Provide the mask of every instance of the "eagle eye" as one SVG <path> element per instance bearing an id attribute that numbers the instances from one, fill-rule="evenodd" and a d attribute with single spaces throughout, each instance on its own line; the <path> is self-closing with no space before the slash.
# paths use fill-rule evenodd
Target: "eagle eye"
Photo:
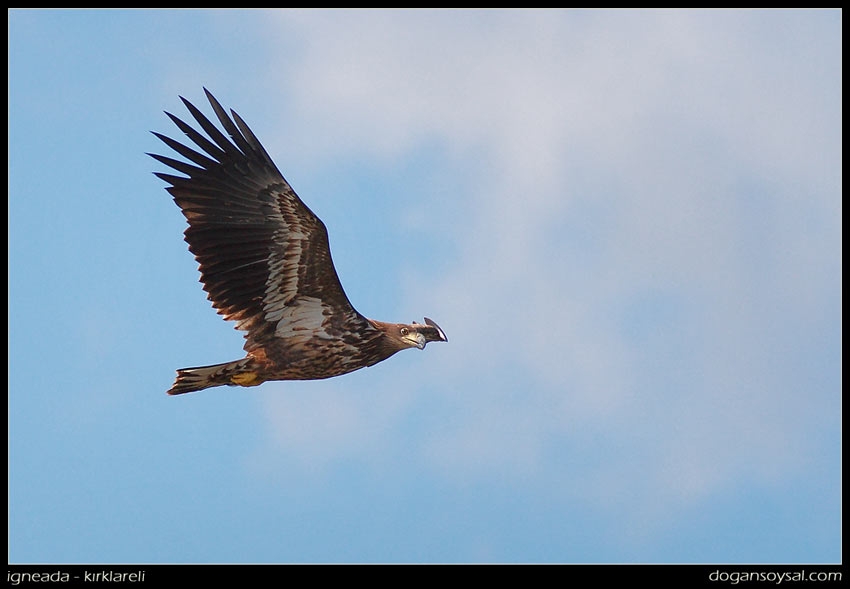
<path id="1" fill-rule="evenodd" d="M 400 330 L 400 334 L 403 336 L 407 336 L 409 333 L 409 329 L 406 327 L 402 327 Z"/>

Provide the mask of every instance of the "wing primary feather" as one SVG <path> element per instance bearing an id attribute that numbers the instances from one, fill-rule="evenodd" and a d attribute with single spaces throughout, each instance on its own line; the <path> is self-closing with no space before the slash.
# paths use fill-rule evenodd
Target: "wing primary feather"
<path id="1" fill-rule="evenodd" d="M 250 156 L 254 151 L 245 139 L 242 134 L 233 122 L 228 116 L 225 110 L 210 92 L 204 88 L 207 97 L 217 117 L 225 130 L 235 143 L 238 148 L 245 154 Z"/>
<path id="2" fill-rule="evenodd" d="M 193 175 L 203 171 L 203 169 L 169 157 L 156 154 L 148 154 L 153 158 L 170 167 L 191 177 Z"/>
<path id="3" fill-rule="evenodd" d="M 202 167 L 207 169 L 216 164 L 216 161 L 207 157 L 171 138 L 156 132 L 151 132 L 167 145 L 184 157 L 192 161 Z"/>
<path id="4" fill-rule="evenodd" d="M 238 149 L 233 142 L 229 141 L 224 134 L 219 131 L 211 121 L 196 107 L 190 102 L 184 98 L 180 97 L 191 114 L 213 142 L 218 145 L 221 150 L 228 154 L 232 154 L 235 157 L 245 157 Z"/>
<path id="5" fill-rule="evenodd" d="M 245 139 L 252 148 L 255 153 L 262 157 L 268 166 L 278 174 L 282 176 L 271 158 L 261 143 L 244 121 L 235 111 L 231 110 L 231 113 L 236 123 Z"/>
<path id="6" fill-rule="evenodd" d="M 214 144 L 185 122 L 178 117 L 167 112 L 165 113 L 185 135 L 199 147 L 217 161 L 221 161 L 227 157 L 227 153 Z"/>
<path id="7" fill-rule="evenodd" d="M 170 193 L 176 187 L 189 179 L 179 176 L 175 176 L 171 174 L 160 172 L 154 172 L 155 176 L 168 183 L 172 185 L 166 188 Z M 153 157 L 157 157 L 153 154 L 147 154 Z"/>

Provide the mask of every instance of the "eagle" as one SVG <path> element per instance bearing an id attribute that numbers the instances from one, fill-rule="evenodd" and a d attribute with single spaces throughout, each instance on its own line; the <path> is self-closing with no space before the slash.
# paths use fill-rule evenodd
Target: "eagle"
<path id="1" fill-rule="evenodd" d="M 189 147 L 158 132 L 152 133 L 187 161 L 151 153 L 151 157 L 183 175 L 153 172 L 168 184 L 167 189 L 189 224 L 183 236 L 199 265 L 201 283 L 216 311 L 245 334 L 245 358 L 220 364 L 180 369 L 168 394 L 177 395 L 223 385 L 253 387 L 267 381 L 325 379 L 374 365 L 407 348 L 424 349 L 428 342 L 448 342 L 443 330 L 427 316 L 424 323 L 388 323 L 364 317 L 353 307 L 345 293 L 333 263 L 326 226 L 295 193 L 249 127 L 235 111 L 228 113 L 205 87 L 206 96 L 226 135 L 184 97 L 180 98 L 205 135 L 171 113 L 165 113 L 195 146 Z"/>

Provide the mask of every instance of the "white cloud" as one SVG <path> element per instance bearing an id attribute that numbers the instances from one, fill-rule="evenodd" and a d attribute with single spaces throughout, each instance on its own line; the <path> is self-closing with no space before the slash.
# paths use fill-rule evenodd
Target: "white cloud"
<path id="1" fill-rule="evenodd" d="M 802 399 L 783 379 L 784 354 L 813 353 L 787 343 L 801 329 L 811 337 L 823 305 L 835 304 L 840 270 L 840 133 L 824 111 L 841 116 L 831 76 L 840 75 L 840 61 L 781 13 L 511 11 L 507 12 L 285 12 L 277 27 L 303 44 L 298 56 L 278 55 L 301 121 L 322 122 L 306 149 L 317 157 L 352 153 L 401 158 L 423 142 L 436 140 L 464 167 L 468 220 L 447 226 L 458 257 L 424 302 L 449 333 L 451 352 L 433 358 L 452 387 L 441 400 L 461 418 L 422 442 L 421 452 L 440 470 L 456 476 L 486 476 L 505 467 L 520 474 L 545 468 L 546 455 L 568 438 L 570 452 L 594 453 L 598 439 L 613 440 L 641 465 L 611 455 L 597 466 L 586 466 L 587 500 L 601 492 L 628 494 L 638 473 L 658 506 L 702 498 L 740 478 L 769 479 L 791 473 L 812 449 L 804 442 L 813 420 L 794 421 L 810 402 L 837 402 L 838 391 L 819 391 Z M 324 401 L 322 420 L 332 425 L 323 457 L 349 451 L 365 416 L 355 400 L 335 394 Z M 299 429 L 278 400 L 270 413 L 282 447 L 293 443 Z M 388 423 L 405 416 L 404 400 L 387 415 Z"/>

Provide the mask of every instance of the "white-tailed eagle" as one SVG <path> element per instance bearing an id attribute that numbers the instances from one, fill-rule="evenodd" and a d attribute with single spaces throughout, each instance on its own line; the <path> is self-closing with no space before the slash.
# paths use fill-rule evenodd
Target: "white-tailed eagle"
<path id="1" fill-rule="evenodd" d="M 425 317 L 425 324 L 387 323 L 366 318 L 354 309 L 343 290 L 332 261 L 326 227 L 291 188 L 251 130 L 233 110 L 231 117 L 205 88 L 206 95 L 228 138 L 189 101 L 181 99 L 207 137 L 174 115 L 165 113 L 200 151 L 158 133 L 153 133 L 189 163 L 153 153 L 152 157 L 185 176 L 154 173 L 169 184 L 167 188 L 189 223 L 184 238 L 199 264 L 203 287 L 217 312 L 245 333 L 246 358 L 226 363 L 178 370 L 176 381 L 167 394 L 175 395 L 222 385 L 254 386 L 272 380 L 325 379 L 376 364 L 406 348 L 424 348 L 429 341 L 448 341 L 438 324 Z"/>

